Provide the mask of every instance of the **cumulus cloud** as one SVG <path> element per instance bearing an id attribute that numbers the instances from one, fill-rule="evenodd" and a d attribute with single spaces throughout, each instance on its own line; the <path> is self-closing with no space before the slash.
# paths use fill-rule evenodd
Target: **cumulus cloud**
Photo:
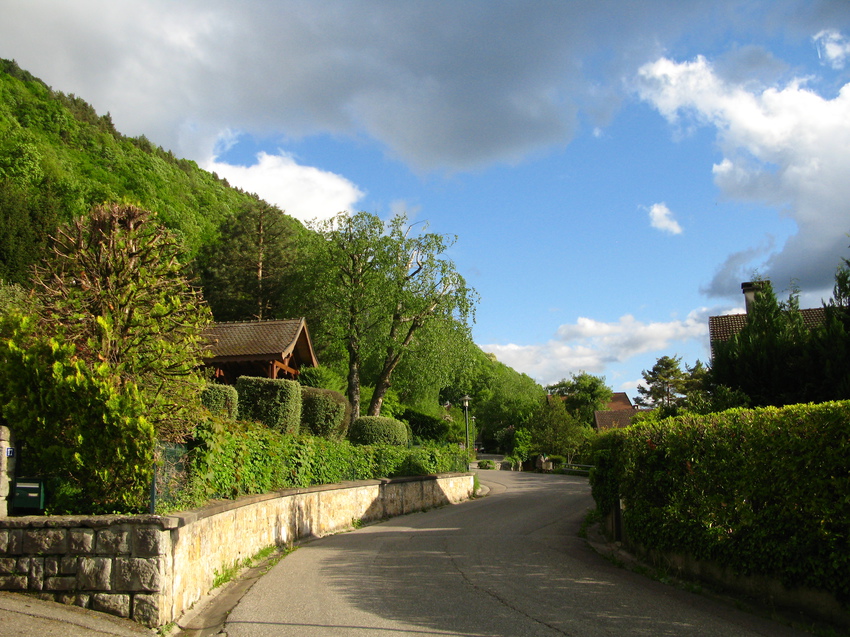
<path id="1" fill-rule="evenodd" d="M 445 2 L 441 3 L 329 0 L 234 3 L 223 0 L 149 0 L 128 5 L 107 0 L 78 0 L 72 3 L 31 0 L 5 3 L 0 29 L 0 55 L 12 58 L 57 89 L 82 95 L 100 111 L 110 111 L 118 128 L 129 135 L 144 134 L 158 144 L 198 161 L 209 157 L 219 133 L 228 126 L 257 136 L 281 132 L 293 138 L 319 133 L 364 136 L 379 143 L 390 154 L 418 170 L 454 171 L 520 161 L 532 152 L 566 145 L 575 133 L 581 109 L 591 125 L 606 125 L 621 101 L 620 78 L 659 54 L 660 42 L 674 40 L 696 23 L 702 28 L 707 5 L 714 12 L 733 11 L 737 0 L 680 2 L 649 0 L 627 6 L 613 0 L 531 3 L 518 0 L 494 3 Z"/>
<path id="2" fill-rule="evenodd" d="M 314 219 L 327 219 L 342 211 L 353 211 L 354 205 L 365 195 L 360 189 L 342 176 L 312 167 L 297 164 L 292 157 L 284 153 L 273 155 L 262 152 L 257 155 L 257 163 L 250 166 L 239 166 L 220 162 L 213 158 L 204 164 L 203 168 L 227 179 L 231 185 L 256 194 L 268 202 L 276 205 L 292 216 L 302 221 L 310 221 Z"/>
<path id="3" fill-rule="evenodd" d="M 670 234 L 680 234 L 684 231 L 675 218 L 672 212 L 665 203 L 661 202 L 652 205 L 648 210 L 651 227 Z"/>
<path id="4" fill-rule="evenodd" d="M 844 68 L 845 63 L 850 54 L 850 40 L 838 31 L 833 29 L 819 31 L 813 38 L 818 50 L 818 54 L 823 63 L 830 65 L 834 69 L 838 70 Z"/>
<path id="5" fill-rule="evenodd" d="M 713 294 L 728 295 L 736 292 L 727 288 L 730 280 L 739 280 L 755 267 L 765 276 L 778 281 L 797 280 L 804 289 L 831 286 L 831 274 L 845 252 L 850 221 L 850 157 L 846 150 L 850 145 L 850 84 L 844 86 L 835 97 L 828 99 L 807 88 L 803 79 L 757 90 L 722 79 L 705 57 L 681 63 L 664 57 L 640 67 L 638 94 L 678 128 L 694 125 L 715 127 L 724 158 L 713 167 L 714 181 L 724 195 L 733 200 L 757 202 L 775 207 L 797 224 L 797 233 L 782 246 L 765 257 L 762 262 L 742 264 L 737 258 L 728 263 L 738 269 L 734 272 L 721 270 L 706 290 Z M 764 242 L 762 237 L 753 237 L 754 243 Z"/>
<path id="6" fill-rule="evenodd" d="M 711 312 L 707 307 L 690 312 L 686 319 L 663 322 L 645 322 L 637 320 L 633 315 L 624 315 L 617 322 L 608 323 L 581 316 L 574 324 L 561 325 L 552 339 L 545 343 L 527 345 L 509 344 L 505 345 L 493 344 L 481 345 L 482 350 L 495 354 L 498 359 L 513 368 L 527 374 L 542 384 L 551 384 L 575 372 L 584 371 L 595 374 L 604 374 L 612 365 L 626 362 L 641 355 L 654 352 L 668 353 L 675 343 L 707 339 L 707 318 Z"/>

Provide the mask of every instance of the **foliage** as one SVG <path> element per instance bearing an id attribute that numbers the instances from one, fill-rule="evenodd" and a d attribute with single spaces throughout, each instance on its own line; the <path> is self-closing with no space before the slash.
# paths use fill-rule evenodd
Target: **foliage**
<path id="1" fill-rule="evenodd" d="M 488 459 L 478 460 L 478 468 L 484 470 L 490 470 L 495 468 L 495 464 L 493 460 Z"/>
<path id="2" fill-rule="evenodd" d="M 31 467 L 37 467 L 38 475 L 62 487 L 48 493 L 47 506 L 55 513 L 79 513 L 138 512 L 144 508 L 153 463 L 154 428 L 145 416 L 145 405 L 135 384 L 117 379 L 107 362 L 91 366 L 76 353 L 74 345 L 48 335 L 30 318 L 12 314 L 3 319 L 2 331 L 7 337 L 0 345 L 0 399 L 3 419 L 13 424 L 14 432 L 26 444 L 26 460 Z"/>
<path id="3" fill-rule="evenodd" d="M 520 463 L 524 462 L 528 459 L 533 447 L 532 433 L 526 429 L 510 426 L 495 433 L 495 440 L 498 446 L 504 453 Z"/>
<path id="4" fill-rule="evenodd" d="M 301 425 L 304 432 L 316 436 L 337 439 L 345 438 L 350 420 L 350 406 L 345 396 L 339 392 L 325 389 L 302 386 L 301 391 L 302 406 L 301 411 Z"/>
<path id="5" fill-rule="evenodd" d="M 395 216 L 386 226 L 376 215 L 361 212 L 354 215 L 344 213 L 312 227 L 320 237 L 311 248 L 307 270 L 318 301 L 318 333 L 335 344 L 338 352 L 344 352 L 348 372 L 347 393 L 355 415 L 360 412 L 361 376 L 368 358 L 374 360 L 374 390 L 367 413 L 372 416 L 378 415 L 395 370 L 429 322 L 465 323 L 469 320 L 474 302 L 474 294 L 444 254 L 453 242 L 443 235 L 427 233 L 412 236 L 405 216 Z"/>
<path id="6" fill-rule="evenodd" d="M 613 394 L 611 388 L 606 385 L 604 377 L 595 376 L 585 372 L 573 373 L 569 379 L 563 379 L 557 383 L 547 386 L 546 390 L 551 394 L 561 397 L 567 412 L 575 415 L 579 421 L 589 427 L 594 426 L 594 412 L 604 410 L 610 401 Z"/>
<path id="7" fill-rule="evenodd" d="M 407 445 L 409 441 L 407 426 L 402 422 L 393 418 L 377 416 L 363 416 L 353 420 L 349 432 L 349 438 L 354 444 L 369 445 L 381 444 L 388 445 Z"/>
<path id="8" fill-rule="evenodd" d="M 315 367 L 302 367 L 299 371 L 298 381 L 303 386 L 327 389 L 342 392 L 345 388 L 345 380 L 341 377 L 333 370 L 325 366 L 320 365 Z"/>
<path id="9" fill-rule="evenodd" d="M 567 456 L 571 459 L 576 455 L 592 430 L 579 421 L 576 415 L 569 413 L 564 401 L 558 396 L 548 396 L 541 401 L 527 424 L 531 437 L 533 450 L 544 455 L 559 454 Z"/>
<path id="10" fill-rule="evenodd" d="M 406 421 L 410 426 L 414 442 L 432 441 L 437 442 L 449 442 L 449 436 L 451 429 L 450 422 L 444 418 L 435 417 L 412 409 L 406 409 L 400 416 L 401 420 Z"/>
<path id="11" fill-rule="evenodd" d="M 850 555 L 846 531 L 850 518 L 850 501 L 845 497 L 850 480 L 846 459 L 850 448 L 850 401 L 748 410 L 737 409 L 705 416 L 684 416 L 603 434 L 597 444 L 596 467 L 590 478 L 599 511 L 607 512 L 619 496 L 624 504 L 623 520 L 629 540 L 650 550 L 688 554 L 697 559 L 708 560 L 742 574 L 758 574 L 779 578 L 788 588 L 802 586 L 829 591 L 845 603 L 850 602 Z"/>
<path id="12" fill-rule="evenodd" d="M 235 387 L 229 385 L 213 384 L 209 384 L 201 391 L 201 403 L 213 414 L 235 421 L 238 417 L 238 394 Z"/>
<path id="13" fill-rule="evenodd" d="M 263 493 L 281 489 L 405 475 L 419 475 L 463 470 L 465 460 L 457 448 L 433 446 L 410 449 L 403 447 L 383 445 L 356 445 L 344 440 L 331 440 L 324 438 L 283 434 L 253 422 L 218 422 L 211 420 L 199 426 L 196 433 L 199 443 L 191 452 L 191 481 L 180 498 L 169 505 L 170 510 L 195 508 L 211 498 L 233 498 L 249 494 Z"/>
<path id="14" fill-rule="evenodd" d="M 681 402 L 687 382 L 687 377 L 680 367 L 681 357 L 661 356 L 651 370 L 641 372 L 645 385 L 638 385 L 639 396 L 635 402 L 639 405 L 649 407 L 671 409 Z"/>
<path id="15" fill-rule="evenodd" d="M 104 201 L 129 200 L 158 214 L 161 222 L 175 234 L 187 248 L 190 256 L 216 236 L 218 227 L 234 211 L 257 198 L 231 187 L 216 175 L 200 169 L 195 162 L 177 158 L 170 152 L 154 146 L 145 137 L 129 138 L 117 132 L 109 115 L 98 115 L 93 107 L 80 98 L 55 91 L 11 61 L 0 59 L 0 184 L 5 183 L 22 195 L 27 216 L 13 217 L 10 211 L 22 209 L 13 201 L 10 208 L 3 208 L 7 195 L 0 194 L 0 218 L 5 216 L 18 224 L 18 232 L 8 244 L 0 231 L 0 276 L 23 283 L 26 265 L 39 259 L 38 246 L 55 227 L 55 222 L 67 222 Z M 24 245 L 34 245 L 31 261 L 23 264 L 17 257 L 25 257 Z M 15 255 L 5 263 L 13 268 L 2 274 L 4 255 Z"/>
<path id="16" fill-rule="evenodd" d="M 60 228 L 54 241 L 51 258 L 37 268 L 35 280 L 40 326 L 47 334 L 59 334 L 76 348 L 77 354 L 92 367 L 104 362 L 119 381 L 138 385 L 150 419 L 160 439 L 178 441 L 194 426 L 192 419 L 197 409 L 197 396 L 204 383 L 196 370 L 201 360 L 204 344 L 203 332 L 209 322 L 209 312 L 197 291 L 190 286 L 178 261 L 179 247 L 169 232 L 157 224 L 153 215 L 134 206 L 113 205 L 95 207 L 90 214 Z"/>
<path id="17" fill-rule="evenodd" d="M 295 434 L 299 432 L 301 417 L 301 404 L 300 385 L 295 381 L 284 379 L 273 379 L 242 376 L 237 379 L 236 388 L 239 398 L 240 414 L 242 418 L 259 422 L 267 427 L 284 433 Z"/>
<path id="18" fill-rule="evenodd" d="M 277 208 L 258 199 L 251 199 L 242 204 L 234 215 L 223 222 L 218 239 L 204 245 L 198 254 L 197 265 L 205 296 L 217 321 L 281 318 L 288 318 L 295 299 L 287 292 L 292 286 L 295 273 L 292 265 L 297 256 L 298 236 L 305 231 L 300 223 Z"/>

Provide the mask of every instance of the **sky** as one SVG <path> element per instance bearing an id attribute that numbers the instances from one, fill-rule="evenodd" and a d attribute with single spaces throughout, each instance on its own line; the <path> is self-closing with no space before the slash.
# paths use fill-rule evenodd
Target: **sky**
<path id="1" fill-rule="evenodd" d="M 101 114 L 108 112 L 122 134 L 146 138 L 256 194 L 305 222 L 363 209 L 387 219 L 400 212 L 430 231 L 458 237 L 448 256 L 480 297 L 472 332 L 478 346 L 545 385 L 585 370 L 634 398 L 641 375 L 662 356 L 681 356 L 683 365 L 709 361 L 708 316 L 744 311 L 740 283 L 757 277 L 770 279 L 781 297 L 799 287 L 802 307 L 817 307 L 830 296 L 836 269 L 850 250 L 850 1 L 520 0 L 182 0 L 0 0 L 0 57 L 13 60 L 56 90 L 81 96 Z"/>

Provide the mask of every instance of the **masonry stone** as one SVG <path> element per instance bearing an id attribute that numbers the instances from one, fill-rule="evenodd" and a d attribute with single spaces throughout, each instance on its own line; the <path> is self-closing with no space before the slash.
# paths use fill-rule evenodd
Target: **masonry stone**
<path id="1" fill-rule="evenodd" d="M 32 590 L 42 590 L 44 578 L 44 558 L 40 557 L 35 557 L 30 559 L 29 578 L 29 588 Z"/>
<path id="2" fill-rule="evenodd" d="M 116 558 L 114 565 L 114 585 L 116 589 L 130 591 L 146 591 L 150 592 L 160 590 L 161 584 L 160 580 L 159 563 L 158 558 Z"/>
<path id="3" fill-rule="evenodd" d="M 96 590 L 110 590 L 112 567 L 112 560 L 108 558 L 98 557 L 82 557 L 79 562 L 79 566 L 77 575 L 77 579 L 80 589 L 89 591 Z"/>
<path id="4" fill-rule="evenodd" d="M 0 574 L 12 574 L 16 572 L 17 560 L 16 558 L 10 558 L 0 558 Z"/>
<path id="5" fill-rule="evenodd" d="M 130 535 L 128 531 L 120 528 L 108 528 L 97 531 L 96 548 L 96 552 L 100 554 L 118 555 L 127 554 L 131 551 L 129 541 Z"/>
<path id="6" fill-rule="evenodd" d="M 9 531 L 8 544 L 6 553 L 10 555 L 20 555 L 22 552 L 22 545 L 23 529 L 13 529 Z"/>
<path id="7" fill-rule="evenodd" d="M 78 570 L 79 558 L 72 556 L 63 556 L 60 561 L 60 567 L 59 567 L 61 575 L 72 575 L 76 574 Z"/>
<path id="8" fill-rule="evenodd" d="M 130 595 L 126 594 L 96 593 L 92 595 L 91 606 L 92 609 L 100 612 L 104 612 L 121 617 L 129 618 L 130 614 Z"/>
<path id="9" fill-rule="evenodd" d="M 46 557 L 44 561 L 44 577 L 53 577 L 58 575 L 60 567 L 60 558 L 55 556 Z"/>
<path id="10" fill-rule="evenodd" d="M 66 529 L 30 529 L 23 532 L 23 552 L 27 554 L 59 554 L 66 553 L 68 549 L 68 537 Z"/>
<path id="11" fill-rule="evenodd" d="M 44 590 L 53 591 L 75 591 L 77 583 L 77 578 L 74 576 L 55 576 L 53 577 L 47 577 L 44 582 Z"/>
<path id="12" fill-rule="evenodd" d="M 160 618 L 159 595 L 140 594 L 134 595 L 133 604 L 132 620 L 149 627 L 157 627 L 161 622 Z"/>
<path id="13" fill-rule="evenodd" d="M 141 557 L 152 557 L 165 554 L 168 549 L 169 539 L 168 533 L 157 528 L 145 527 L 141 527 L 134 530 L 134 555 Z"/>
<path id="14" fill-rule="evenodd" d="M 4 575 L 0 577 L 0 590 L 26 590 L 28 583 L 28 577 L 25 575 Z"/>
<path id="15" fill-rule="evenodd" d="M 24 574 L 29 572 L 31 557 L 22 557 L 17 559 L 16 569 L 15 572 Z"/>
<path id="16" fill-rule="evenodd" d="M 9 531 L 3 528 L 0 532 L 0 553 L 6 553 L 8 548 L 9 540 Z"/>
<path id="17" fill-rule="evenodd" d="M 69 539 L 69 552 L 76 554 L 84 554 L 93 552 L 95 536 L 95 530 L 79 528 L 70 530 Z"/>

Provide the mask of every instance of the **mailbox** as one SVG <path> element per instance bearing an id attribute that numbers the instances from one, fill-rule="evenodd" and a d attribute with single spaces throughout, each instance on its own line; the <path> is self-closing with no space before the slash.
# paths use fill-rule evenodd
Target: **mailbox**
<path id="1" fill-rule="evenodd" d="M 14 509 L 31 509 L 44 510 L 44 480 L 36 478 L 21 478 L 15 481 L 13 502 L 12 502 Z"/>

